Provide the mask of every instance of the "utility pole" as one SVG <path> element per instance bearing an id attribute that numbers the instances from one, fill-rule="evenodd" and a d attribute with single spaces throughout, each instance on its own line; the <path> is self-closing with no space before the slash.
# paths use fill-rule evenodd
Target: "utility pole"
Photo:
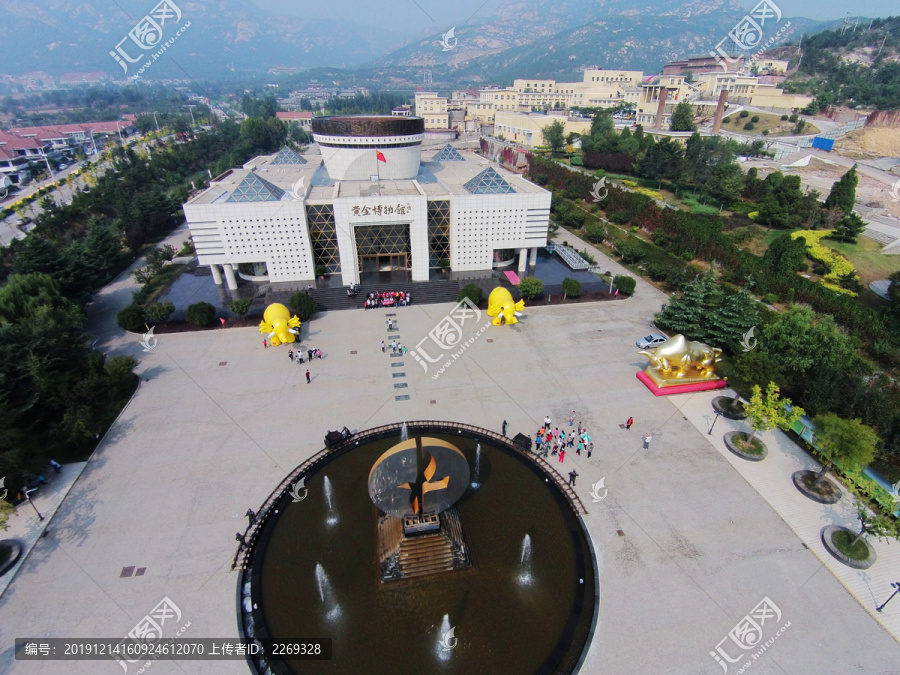
<path id="1" fill-rule="evenodd" d="M 157 118 L 157 112 L 155 111 L 153 112 L 155 124 L 157 129 L 157 132 L 160 133 L 160 129 Z"/>

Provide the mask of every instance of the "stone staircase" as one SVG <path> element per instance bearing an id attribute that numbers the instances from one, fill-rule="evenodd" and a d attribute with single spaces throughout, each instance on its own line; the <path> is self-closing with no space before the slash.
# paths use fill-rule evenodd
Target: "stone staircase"
<path id="1" fill-rule="evenodd" d="M 310 293 L 317 303 L 321 311 L 331 311 L 363 308 L 366 296 L 370 292 L 406 291 L 412 295 L 412 305 L 455 302 L 461 286 L 458 280 L 437 280 L 425 282 L 390 282 L 361 285 L 359 294 L 354 298 L 347 298 L 346 287 L 312 289 Z M 275 302 L 287 305 L 287 300 L 295 291 L 270 291 L 265 299 L 267 304 Z"/>
<path id="2" fill-rule="evenodd" d="M 398 557 L 400 570 L 402 578 L 406 579 L 454 570 L 454 555 L 450 540 L 442 533 L 433 535 L 420 535 L 403 539 L 400 545 Z"/>

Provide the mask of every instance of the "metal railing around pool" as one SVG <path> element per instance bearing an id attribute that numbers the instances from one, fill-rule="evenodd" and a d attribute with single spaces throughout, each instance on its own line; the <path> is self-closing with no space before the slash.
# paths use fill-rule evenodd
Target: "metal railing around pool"
<path id="1" fill-rule="evenodd" d="M 232 570 L 238 568 L 245 569 L 252 551 L 261 532 L 275 505 L 288 487 L 310 471 L 314 466 L 333 453 L 369 440 L 390 435 L 399 435 L 404 423 L 391 423 L 348 435 L 331 447 L 323 449 L 294 469 L 270 494 L 257 513 L 254 521 L 248 525 L 232 562 Z M 406 421 L 408 433 L 414 433 L 425 430 L 453 434 L 471 434 L 478 437 L 484 437 L 513 451 L 533 463 L 566 496 L 569 506 L 577 518 L 588 513 L 575 491 L 557 471 L 540 455 L 516 444 L 507 436 L 473 425 L 437 420 Z"/>

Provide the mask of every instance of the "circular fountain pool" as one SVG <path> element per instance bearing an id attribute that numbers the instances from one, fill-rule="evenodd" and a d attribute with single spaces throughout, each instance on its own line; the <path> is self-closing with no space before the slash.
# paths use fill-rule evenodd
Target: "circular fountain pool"
<path id="1" fill-rule="evenodd" d="M 488 673 L 570 672 L 576 667 L 589 639 L 596 606 L 596 580 L 589 539 L 564 494 L 547 480 L 539 468 L 508 442 L 468 427 L 456 434 L 452 424 L 409 423 L 409 438 L 424 435 L 453 443 L 469 460 L 472 484 L 456 504 L 472 565 L 467 569 L 398 581 L 382 582 L 378 554 L 377 510 L 367 493 L 367 477 L 377 459 L 400 440 L 400 424 L 355 444 L 354 439 L 316 464 L 305 477 L 305 492 L 287 489 L 264 517 L 241 579 L 241 623 L 248 636 L 290 640 L 331 637 L 333 653 L 331 662 L 273 659 L 252 665 L 259 673 L 269 668 L 275 673 Z"/>

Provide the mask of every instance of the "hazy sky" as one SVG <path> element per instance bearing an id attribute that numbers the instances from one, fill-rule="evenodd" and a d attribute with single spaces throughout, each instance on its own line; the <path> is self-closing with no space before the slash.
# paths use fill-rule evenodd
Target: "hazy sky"
<path id="1" fill-rule="evenodd" d="M 350 21 L 359 24 L 381 26 L 405 32 L 410 29 L 422 31 L 452 25 L 461 25 L 466 19 L 474 14 L 473 22 L 489 15 L 497 8 L 506 4 L 529 5 L 529 0 L 455 0 L 393 0 L 389 2 L 366 0 L 328 0 L 324 2 L 309 2 L 293 0 L 250 0 L 256 5 L 287 14 L 301 17 Z M 845 0 L 774 0 L 786 17 L 799 16 L 817 20 L 841 19 L 849 12 L 872 17 L 900 15 L 900 3 L 896 0 L 867 0 L 863 2 L 849 3 Z M 759 0 L 740 0 L 741 5 L 749 9 Z M 640 6 L 640 0 L 636 0 L 635 5 Z"/>

